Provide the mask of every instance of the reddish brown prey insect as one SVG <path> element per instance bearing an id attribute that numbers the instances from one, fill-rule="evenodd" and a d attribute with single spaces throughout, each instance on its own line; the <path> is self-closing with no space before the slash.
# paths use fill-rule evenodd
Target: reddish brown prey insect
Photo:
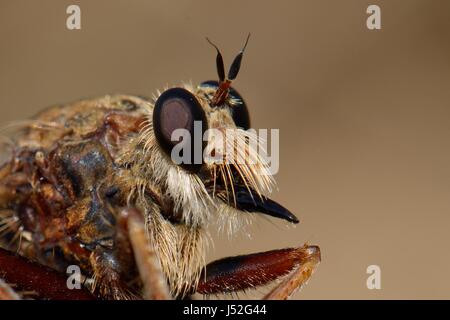
<path id="1" fill-rule="evenodd" d="M 222 56 L 218 48 L 208 40 L 218 52 L 216 60 L 219 81 L 206 81 L 195 87 L 190 85 L 168 88 L 151 99 L 127 95 L 113 95 L 47 108 L 31 120 L 16 124 L 17 133 L 4 143 L 3 154 L 8 150 L 7 159 L 0 168 L 0 247 L 0 299 L 23 298 L 24 291 L 39 299 L 185 299 L 196 293 L 208 295 L 235 292 L 264 285 L 277 280 L 276 287 L 264 298 L 271 299 L 286 299 L 307 281 L 320 260 L 320 249 L 316 246 L 304 246 L 226 258 L 205 265 L 205 252 L 209 239 L 207 226 L 229 227 L 228 233 L 236 233 L 241 223 L 251 215 L 264 214 L 298 224 L 297 218 L 288 210 L 265 196 L 274 183 L 267 166 L 251 143 L 255 138 L 250 129 L 250 118 L 246 103 L 231 84 L 238 74 L 248 38 L 246 44 L 233 61 L 226 78 Z M 225 149 L 211 136 L 200 144 L 200 154 L 194 145 L 182 151 L 183 163 L 174 161 L 173 152 L 182 141 L 172 138 L 179 128 L 195 136 L 195 123 L 200 123 L 202 137 L 209 128 L 225 134 Z M 74 265 L 81 269 L 82 290 L 70 290 L 66 286 L 66 269 Z M 221 156 L 224 162 L 210 161 L 205 152 Z M 246 148 L 238 148 L 231 141 L 243 142 Z"/>

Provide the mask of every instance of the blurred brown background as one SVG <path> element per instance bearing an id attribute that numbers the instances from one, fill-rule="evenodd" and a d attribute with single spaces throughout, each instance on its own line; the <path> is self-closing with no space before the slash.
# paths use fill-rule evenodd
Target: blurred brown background
<path id="1" fill-rule="evenodd" d="M 99 1 L 0 0 L 0 93 L 1 123 L 26 118 L 48 105 L 116 92 L 149 95 L 165 85 L 191 80 L 195 83 L 215 77 L 215 52 L 203 38 L 210 36 L 222 49 L 227 65 L 240 48 L 248 31 L 253 34 L 235 86 L 249 103 L 254 127 L 279 128 L 281 144 L 280 171 L 277 176 L 279 191 L 273 197 L 296 213 L 302 223 L 295 228 L 278 221 L 258 219 L 248 229 L 251 239 L 244 234 L 230 240 L 220 235 L 208 259 L 298 245 L 307 242 L 321 245 L 323 261 L 307 287 L 296 298 L 306 299 L 319 298 L 332 299 L 450 298 L 450 235 L 448 230 L 450 221 L 450 1 L 397 1 L 166 1 Z M 369 4 L 378 4 L 382 11 L 382 30 L 373 32 L 366 28 L 366 9 Z M 66 30 L 66 7 L 71 4 L 81 5 L 82 29 L 77 31 Z M 380 265 L 382 273 L 382 290 L 368 290 L 366 268 L 372 264 Z"/>

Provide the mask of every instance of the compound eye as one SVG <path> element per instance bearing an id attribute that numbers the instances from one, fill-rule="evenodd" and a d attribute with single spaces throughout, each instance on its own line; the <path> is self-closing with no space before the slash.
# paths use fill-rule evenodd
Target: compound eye
<path id="1" fill-rule="evenodd" d="M 250 127 L 250 118 L 249 114 L 248 109 L 245 102 L 242 97 L 234 88 L 230 87 L 229 96 L 234 99 L 236 99 L 240 102 L 237 104 L 232 106 L 231 109 L 233 119 L 237 127 L 243 128 L 244 130 L 248 130 Z M 206 81 L 200 84 L 200 87 L 212 87 L 217 89 L 219 85 L 218 81 L 210 80 L 211 81 Z"/>
<path id="2" fill-rule="evenodd" d="M 182 88 L 171 88 L 162 93 L 156 101 L 153 113 L 153 126 L 156 139 L 163 150 L 171 157 L 172 150 L 178 143 L 182 143 L 184 147 L 179 154 L 184 160 L 181 164 L 184 168 L 190 171 L 198 171 L 201 166 L 203 149 L 197 150 L 194 147 L 199 140 L 201 146 L 203 143 L 203 135 L 207 128 L 207 123 L 205 114 L 199 102 L 193 94 L 187 90 Z M 178 129 L 184 129 L 185 133 L 189 134 L 190 139 L 186 141 L 184 135 L 178 139 L 181 136 L 173 133 Z M 186 150 L 190 151 L 186 158 L 182 153 Z M 198 127 L 201 125 L 201 130 L 194 130 L 195 126 Z M 201 154 L 194 156 L 197 151 L 201 151 Z M 195 134 L 202 134 L 196 138 Z"/>

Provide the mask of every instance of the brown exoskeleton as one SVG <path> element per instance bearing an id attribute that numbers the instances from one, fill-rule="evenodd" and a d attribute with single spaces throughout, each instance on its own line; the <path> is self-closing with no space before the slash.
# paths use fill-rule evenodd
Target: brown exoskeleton
<path id="1" fill-rule="evenodd" d="M 99 299 L 157 299 L 188 298 L 192 293 L 209 294 L 228 293 L 264 285 L 277 279 L 283 279 L 265 298 L 272 299 L 285 299 L 305 283 L 320 260 L 320 252 L 317 246 L 305 246 L 221 259 L 205 266 L 205 250 L 209 238 L 205 227 L 218 218 L 223 224 L 235 225 L 235 219 L 257 212 L 297 223 L 297 218 L 285 208 L 262 194 L 270 190 L 273 182 L 267 168 L 254 148 L 237 148 L 231 143 L 231 151 L 223 149 L 210 138 L 202 144 L 200 160 L 176 164 L 170 155 L 179 141 L 172 141 L 175 129 L 183 129 L 194 135 L 194 121 L 202 123 L 202 133 L 214 127 L 220 133 L 232 128 L 232 138 L 249 146 L 253 136 L 249 133 L 250 123 L 247 107 L 241 95 L 229 85 L 237 76 L 246 45 L 235 58 L 226 77 L 222 57 L 218 48 L 211 43 L 217 51 L 216 59 L 219 81 L 206 81 L 195 87 L 188 85 L 167 89 L 152 100 L 136 96 L 114 95 L 46 109 L 32 120 L 22 124 L 23 129 L 9 141 L 10 156 L 0 170 L 0 245 L 12 252 L 16 252 L 27 260 L 0 251 L 0 297 L 15 297 L 8 283 L 18 290 L 32 290 L 20 276 L 27 277 L 22 272 L 35 272 L 35 262 L 63 273 L 70 264 L 81 267 L 85 286 Z M 205 150 L 228 161 L 216 162 L 202 156 Z M 36 288 L 38 298 L 54 297 Z M 225 145 L 230 145 L 230 133 L 226 132 Z M 230 152 L 239 155 L 233 161 Z"/>

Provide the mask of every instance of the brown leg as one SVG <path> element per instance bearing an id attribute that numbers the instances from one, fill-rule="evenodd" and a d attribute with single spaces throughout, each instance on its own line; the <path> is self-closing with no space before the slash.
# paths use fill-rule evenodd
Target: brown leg
<path id="1" fill-rule="evenodd" d="M 1 279 L 0 280 L 0 300 L 21 300 L 21 299 L 17 293 L 7 284 Z"/>
<path id="2" fill-rule="evenodd" d="M 167 284 L 162 272 L 158 258 L 151 246 L 146 235 L 144 218 L 138 210 L 133 208 L 126 208 L 120 212 L 117 222 L 117 230 L 115 242 L 116 246 L 114 250 L 106 250 L 102 248 L 93 252 L 90 259 L 91 264 L 94 269 L 94 290 L 101 298 L 108 299 L 141 299 L 136 294 L 132 292 L 126 284 L 123 279 L 126 275 L 124 270 L 131 270 L 137 267 L 140 280 L 143 286 L 143 290 L 142 295 L 144 299 L 153 300 L 167 300 L 171 298 L 169 292 Z"/>
<path id="3" fill-rule="evenodd" d="M 111 250 L 99 249 L 92 252 L 90 259 L 90 263 L 93 268 L 94 274 L 93 292 L 101 299 L 112 300 L 135 300 L 140 298 L 137 295 L 133 293 L 126 283 L 123 280 L 120 263 L 119 263 L 115 252 Z"/>
<path id="4" fill-rule="evenodd" d="M 123 213 L 127 218 L 129 238 L 133 249 L 135 259 L 143 285 L 143 293 L 144 299 L 153 300 L 166 300 L 171 299 L 166 281 L 161 269 L 159 259 L 146 236 L 144 220 L 142 214 L 137 209 L 126 209 Z"/>
<path id="5" fill-rule="evenodd" d="M 317 246 L 306 246 L 301 249 L 305 251 L 305 258 L 293 272 L 269 293 L 262 299 L 269 300 L 284 300 L 290 297 L 304 286 L 310 278 L 316 267 L 320 262 L 321 259 L 320 254 L 320 248 Z"/>
<path id="6" fill-rule="evenodd" d="M 305 284 L 320 261 L 320 251 L 319 247 L 306 245 L 299 248 L 293 248 L 277 250 L 247 255 L 225 258 L 211 263 L 207 265 L 198 285 L 197 292 L 203 294 L 212 294 L 227 293 L 265 285 L 272 281 L 282 278 L 284 276 L 288 276 L 264 298 L 266 299 L 286 299 Z"/>
<path id="7" fill-rule="evenodd" d="M 135 267 L 132 248 L 128 234 L 128 216 L 120 213 L 117 218 L 115 239 L 114 240 L 114 246 L 108 249 L 103 247 L 99 247 L 90 255 L 90 263 L 93 268 L 93 284 L 91 289 L 102 299 L 124 300 L 131 300 L 140 299 L 136 288 L 131 288 L 128 284 L 137 276 L 135 273 Z"/>
<path id="8" fill-rule="evenodd" d="M 29 292 L 34 292 L 37 299 L 74 300 L 87 300 L 95 298 L 84 289 L 76 290 L 71 290 L 67 288 L 66 276 L 55 271 L 38 264 L 0 248 L 0 277 L 6 282 L 14 285 L 17 290 Z"/>

